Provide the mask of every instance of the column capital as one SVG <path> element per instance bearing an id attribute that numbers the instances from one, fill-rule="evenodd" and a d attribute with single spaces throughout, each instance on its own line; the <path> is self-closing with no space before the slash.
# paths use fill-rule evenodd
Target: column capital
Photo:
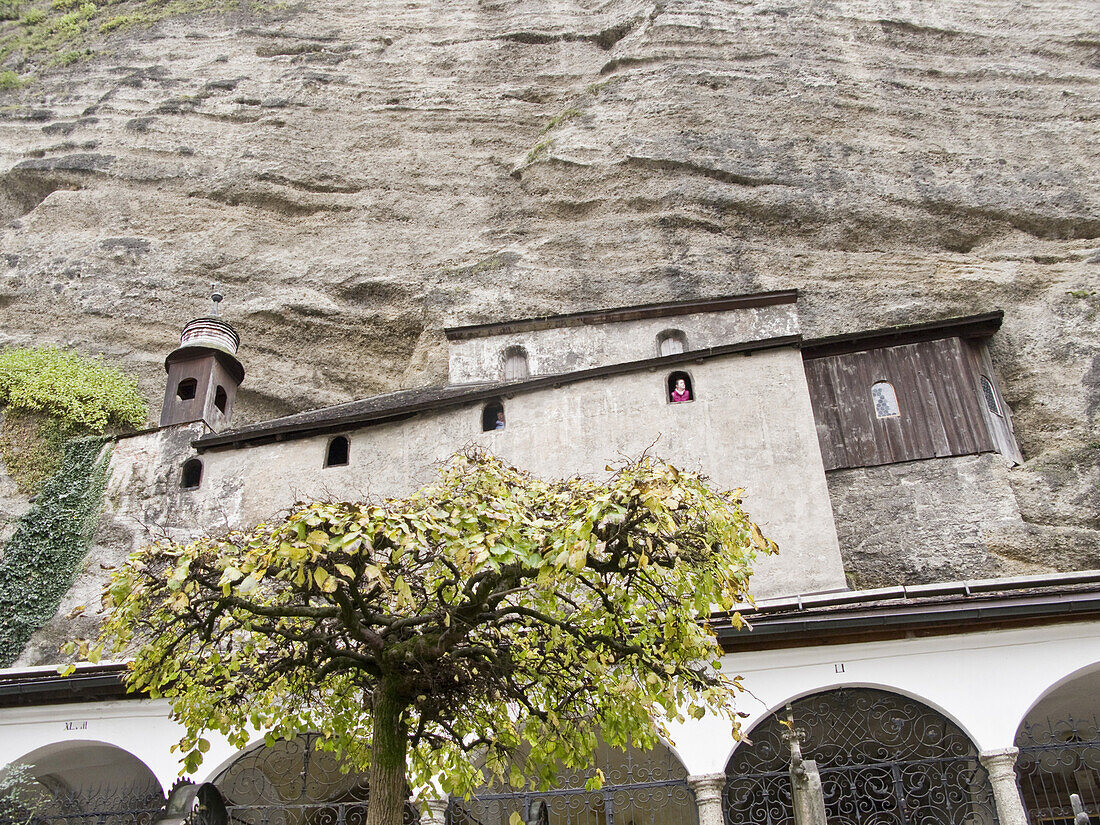
<path id="1" fill-rule="evenodd" d="M 720 799 L 727 781 L 726 773 L 710 773 L 712 774 L 692 775 L 687 778 L 687 782 L 694 792 L 697 802 L 702 802 Z"/>
<path id="2" fill-rule="evenodd" d="M 420 822 L 424 825 L 444 825 L 446 818 L 446 813 L 449 803 L 449 799 L 430 799 L 428 800 L 420 800 L 419 803 L 421 813 Z"/>
<path id="3" fill-rule="evenodd" d="M 981 752 L 978 757 L 980 761 L 990 774 L 1010 772 L 1014 773 L 1015 764 L 1020 750 L 1014 746 Z"/>

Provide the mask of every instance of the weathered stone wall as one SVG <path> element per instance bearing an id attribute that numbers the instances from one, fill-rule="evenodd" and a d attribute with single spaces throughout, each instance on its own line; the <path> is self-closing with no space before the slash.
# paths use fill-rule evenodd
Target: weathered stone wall
<path id="1" fill-rule="evenodd" d="M 186 318 L 204 312 L 210 279 L 225 283 L 227 316 L 241 329 L 247 378 L 238 402 L 239 422 L 445 379 L 448 361 L 442 327 L 675 299 L 799 287 L 804 334 L 812 336 L 1003 308 L 1007 318 L 992 347 L 1025 462 L 1005 479 L 1020 504 L 1022 528 L 997 552 L 1093 566 L 1088 548 L 1100 544 L 1100 245 L 1099 52 L 1095 0 L 898 2 L 886 0 L 777 4 L 760 0 L 493 0 L 374 0 L 364 3 L 306 0 L 273 17 L 194 16 L 112 36 L 105 57 L 63 68 L 33 67 L 37 82 L 0 98 L 0 343 L 53 343 L 101 353 L 141 374 L 144 393 L 156 403 L 164 389 L 162 363 Z M 928 493 L 947 497 L 960 488 L 931 479 Z"/>
<path id="2" fill-rule="evenodd" d="M 1100 568 L 1100 550 L 1086 530 L 1046 527 L 1025 522 L 1012 487 L 1013 476 L 1020 472 L 997 453 L 934 459 L 882 466 L 832 471 L 826 474 L 846 573 L 851 587 L 864 588 Z"/>

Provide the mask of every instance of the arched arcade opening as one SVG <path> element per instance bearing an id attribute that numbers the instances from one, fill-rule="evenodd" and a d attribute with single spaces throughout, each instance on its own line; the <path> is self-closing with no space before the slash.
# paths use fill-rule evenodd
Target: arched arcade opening
<path id="1" fill-rule="evenodd" d="M 23 814 L 33 813 L 34 825 L 149 825 L 163 808 L 165 799 L 161 786 L 153 773 L 141 760 L 119 747 L 98 741 L 66 741 L 45 746 L 25 755 L 4 769 L 0 792 L 0 820 L 29 821 Z"/>
<path id="2" fill-rule="evenodd" d="M 360 825 L 365 822 L 369 800 L 368 774 L 346 768 L 332 752 L 316 750 L 318 734 L 305 734 L 269 745 L 261 744 L 240 753 L 209 780 L 217 787 L 225 802 L 232 824 L 239 825 Z M 415 825 L 419 818 L 415 807 L 406 805 L 404 825 Z"/>
<path id="3" fill-rule="evenodd" d="M 1100 815 L 1100 664 L 1079 672 L 1043 696 L 1026 715 L 1018 729 L 1015 742 L 1019 750 L 1016 767 L 1021 799 L 1032 825 L 1072 825 L 1074 818 L 1070 796 L 1076 794 L 1094 822 Z"/>
<path id="4" fill-rule="evenodd" d="M 726 767 L 727 780 L 723 798 L 725 821 L 731 825 L 794 825 L 788 731 L 792 729 L 799 738 L 803 758 L 817 761 L 829 825 L 994 825 L 997 821 L 990 781 L 968 736 L 943 714 L 911 698 L 878 689 L 840 688 L 803 697 L 790 703 L 793 725 L 789 726 L 786 708 L 771 714 L 747 732 L 748 741 L 736 747 Z"/>

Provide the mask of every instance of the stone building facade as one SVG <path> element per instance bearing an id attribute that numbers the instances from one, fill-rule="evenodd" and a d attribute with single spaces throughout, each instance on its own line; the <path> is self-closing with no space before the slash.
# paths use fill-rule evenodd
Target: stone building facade
<path id="1" fill-rule="evenodd" d="M 996 312 L 806 341 L 800 335 L 797 292 L 785 291 L 632 307 L 448 329 L 450 383 L 384 395 L 236 428 L 231 423 L 233 397 L 244 376 L 232 327 L 216 318 L 193 321 L 169 359 L 162 427 L 116 439 L 104 517 L 87 567 L 53 619 L 35 635 L 15 667 L 0 674 L 0 764 L 25 763 L 70 818 L 103 813 L 81 789 L 125 786 L 151 810 L 176 777 L 179 765 L 168 747 L 178 736 L 163 702 L 124 697 L 117 663 L 81 667 L 65 678 L 54 672 L 58 640 L 94 630 L 95 616 L 66 619 L 76 605 L 92 603 L 110 568 L 162 530 L 174 538 L 252 524 L 306 498 L 402 495 L 427 480 L 442 457 L 475 443 L 542 477 L 601 473 L 606 463 L 647 449 L 729 487 L 744 487 L 747 510 L 781 549 L 755 572 L 748 631 L 716 618 L 727 670 L 744 676 L 744 742 L 711 717 L 681 724 L 665 746 L 647 754 L 605 751 L 599 766 L 610 779 L 601 793 L 584 791 L 584 775 L 563 773 L 559 788 L 543 796 L 551 825 L 707 825 L 792 822 L 800 798 L 782 721 L 793 720 L 805 758 L 815 763 L 825 815 L 834 823 L 1019 825 L 1069 821 L 1069 793 L 1076 793 L 1096 816 L 1100 806 L 1100 575 L 1087 560 L 1066 571 L 1037 548 L 1029 552 L 1020 511 L 1008 480 L 1021 456 L 989 347 L 1003 316 Z M 266 748 L 259 743 L 241 752 L 215 741 L 203 769 L 245 823 L 358 822 L 367 790 L 300 740 Z M 504 824 L 512 811 L 529 812 L 532 795 L 483 793 L 470 800 L 421 800 L 409 813 L 423 822 Z"/>

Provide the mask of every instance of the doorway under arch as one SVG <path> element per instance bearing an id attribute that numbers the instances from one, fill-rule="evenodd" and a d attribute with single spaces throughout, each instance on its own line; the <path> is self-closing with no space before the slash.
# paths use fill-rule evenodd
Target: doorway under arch
<path id="1" fill-rule="evenodd" d="M 601 741 L 592 765 L 586 770 L 561 769 L 554 787 L 547 791 L 519 790 L 485 787 L 476 791 L 469 800 L 452 797 L 448 808 L 447 825 L 508 825 L 511 815 L 518 812 L 527 822 L 537 810 L 537 820 L 544 825 L 697 825 L 698 817 L 693 793 L 688 784 L 688 772 L 673 752 L 661 742 L 651 750 L 611 748 Z M 599 768 L 605 777 L 602 789 L 589 791 L 584 786 Z"/>
<path id="2" fill-rule="evenodd" d="M 54 743 L 32 751 L 9 765 L 4 772 L 13 788 L 6 796 L 6 804 L 13 809 L 4 812 L 6 816 L 18 818 L 18 809 L 23 808 L 34 812 L 34 825 L 149 825 L 164 806 L 165 798 L 159 782 L 151 770 L 139 759 L 124 749 L 104 742 L 81 740 Z"/>
<path id="3" fill-rule="evenodd" d="M 1023 804 L 1033 825 L 1071 825 L 1075 821 L 1069 795 L 1078 794 L 1084 808 L 1095 821 L 1100 814 L 1100 669 L 1093 666 L 1081 671 L 1046 694 L 1030 709 L 1018 728 L 1015 743 L 1019 750 L 1016 769 Z"/>
<path id="4" fill-rule="evenodd" d="M 935 710 L 909 697 L 871 688 L 841 688 L 807 696 L 790 703 L 793 727 L 799 736 L 803 757 L 818 762 L 829 825 L 996 825 L 997 821 L 990 782 L 973 743 L 957 725 Z M 793 825 L 794 819 L 789 771 L 790 758 L 786 709 L 767 716 L 747 734 L 749 740 L 734 751 L 726 767 L 727 781 L 723 799 L 725 821 L 731 825 Z"/>

